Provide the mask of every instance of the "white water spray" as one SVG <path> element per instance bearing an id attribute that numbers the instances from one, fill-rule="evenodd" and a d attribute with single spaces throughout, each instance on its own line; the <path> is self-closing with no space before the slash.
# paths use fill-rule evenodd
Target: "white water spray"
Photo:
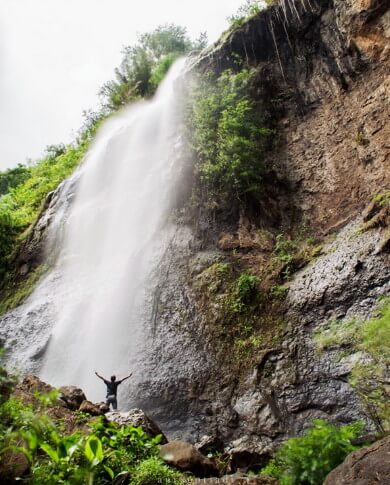
<path id="1" fill-rule="evenodd" d="M 58 264 L 61 268 L 61 293 L 53 299 L 57 315 L 41 374 L 42 378 L 54 385 L 75 384 L 83 388 L 90 399 L 100 399 L 104 391 L 93 373 L 95 369 L 104 375 L 124 376 L 136 365 L 137 355 L 143 348 L 142 322 L 151 314 L 145 290 L 149 276 L 171 236 L 169 225 L 167 220 L 180 170 L 175 154 L 180 118 L 177 90 L 178 77 L 185 61 L 178 61 L 162 84 L 153 100 L 136 104 L 126 109 L 123 113 L 108 121 L 101 130 L 82 167 L 75 199 L 67 222 L 63 246 Z"/>

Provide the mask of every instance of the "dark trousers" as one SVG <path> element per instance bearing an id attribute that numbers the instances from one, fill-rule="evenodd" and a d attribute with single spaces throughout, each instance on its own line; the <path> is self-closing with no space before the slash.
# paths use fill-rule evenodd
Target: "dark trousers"
<path id="1" fill-rule="evenodd" d="M 108 406 L 112 405 L 113 410 L 117 410 L 117 399 L 115 395 L 108 395 L 106 399 L 106 403 Z"/>

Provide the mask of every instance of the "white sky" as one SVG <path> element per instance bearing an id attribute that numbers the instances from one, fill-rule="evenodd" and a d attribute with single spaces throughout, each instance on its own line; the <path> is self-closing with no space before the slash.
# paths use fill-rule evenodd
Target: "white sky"
<path id="1" fill-rule="evenodd" d="M 40 156 L 47 145 L 70 141 L 72 133 L 81 126 L 83 110 L 98 107 L 97 93 L 102 84 L 113 77 L 113 70 L 120 63 L 122 47 L 136 42 L 136 34 L 154 30 L 159 24 L 174 23 L 186 27 L 191 38 L 197 38 L 202 31 L 207 31 L 210 41 L 215 41 L 227 26 L 226 18 L 237 10 L 244 0 L 0 0 L 0 170 Z"/>

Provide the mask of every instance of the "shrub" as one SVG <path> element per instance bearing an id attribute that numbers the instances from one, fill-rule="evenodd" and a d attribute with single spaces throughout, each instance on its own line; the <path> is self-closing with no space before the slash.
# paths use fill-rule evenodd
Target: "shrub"
<path id="1" fill-rule="evenodd" d="M 316 420 L 308 431 L 301 437 L 291 438 L 285 442 L 277 452 L 274 458 L 260 473 L 272 476 L 278 479 L 281 485 L 321 485 L 327 474 L 342 462 L 348 454 L 358 448 L 350 442 L 359 436 L 363 428 L 362 423 L 355 423 L 347 426 L 337 427 L 327 423 L 323 420 Z"/>
<path id="2" fill-rule="evenodd" d="M 322 351 L 329 348 L 342 349 L 344 353 L 355 353 L 359 351 L 365 353 L 365 358 L 355 364 L 351 372 L 349 381 L 358 394 L 366 410 L 367 415 L 374 423 L 380 432 L 387 431 L 390 427 L 390 407 L 386 390 L 386 383 L 388 379 L 388 363 L 390 359 L 390 298 L 385 298 L 379 305 L 376 316 L 365 321 L 358 318 L 349 319 L 342 321 L 332 321 L 327 327 L 316 331 L 314 335 L 314 340 L 318 349 Z"/>
<path id="3" fill-rule="evenodd" d="M 192 50 L 197 50 L 206 46 L 207 38 L 203 33 L 198 40 L 193 42 L 189 38 L 185 28 L 171 24 L 158 26 L 154 31 L 140 35 L 135 45 L 125 47 L 121 64 L 115 71 L 115 79 L 104 84 L 100 91 L 103 101 L 103 107 L 110 112 L 120 108 L 129 102 L 139 98 L 151 96 L 176 58 L 187 53 Z"/>
<path id="4" fill-rule="evenodd" d="M 184 483 L 181 478 L 181 474 L 165 465 L 159 457 L 152 457 L 139 463 L 134 469 L 132 473 L 131 485 L 178 485 Z"/>
<path id="5" fill-rule="evenodd" d="M 151 75 L 150 81 L 151 87 L 150 89 L 154 92 L 162 81 L 170 68 L 178 58 L 180 54 L 176 53 L 169 53 L 159 61 L 153 69 Z"/>
<path id="6" fill-rule="evenodd" d="M 194 91 L 189 112 L 190 140 L 198 160 L 197 169 L 201 181 L 205 184 L 211 199 L 226 198 L 230 196 L 239 198 L 249 194 L 258 198 L 261 194 L 262 178 L 264 172 L 263 155 L 272 131 L 264 126 L 263 119 L 257 111 L 256 105 L 250 98 L 248 94 L 253 72 L 248 70 L 244 70 L 238 73 L 227 70 L 216 80 L 206 76 L 199 79 Z"/>
<path id="7" fill-rule="evenodd" d="M 260 0 L 246 0 L 244 4 L 240 6 L 236 13 L 228 18 L 230 24 L 230 28 L 233 29 L 237 28 L 244 24 L 248 19 L 258 14 L 262 10 L 264 9 L 264 3 L 269 4 L 269 0 L 264 1 Z"/>
<path id="8" fill-rule="evenodd" d="M 0 196 L 6 194 L 10 189 L 15 187 L 19 185 L 29 178 L 30 174 L 30 170 L 28 167 L 21 164 L 19 164 L 14 168 L 8 169 L 0 173 Z"/>

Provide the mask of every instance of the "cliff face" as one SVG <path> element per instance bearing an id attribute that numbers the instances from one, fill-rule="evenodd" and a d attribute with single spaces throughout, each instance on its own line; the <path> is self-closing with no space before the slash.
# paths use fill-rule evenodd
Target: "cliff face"
<path id="1" fill-rule="evenodd" d="M 227 35 L 195 63 L 198 68 L 221 71 L 227 68 L 237 69 L 237 61 L 257 69 L 256 96 L 264 108 L 273 113 L 277 138 L 274 149 L 268 156 L 267 194 L 261 206 L 251 211 L 242 210 L 235 220 L 222 214 L 207 218 L 201 210 L 187 213 L 178 224 L 177 236 L 166 256 L 164 276 L 152 298 L 156 303 L 148 375 L 152 376 L 140 387 L 138 399 L 170 433 L 197 439 L 206 433 L 213 445 L 228 444 L 239 459 L 244 456 L 260 461 L 280 439 L 301 431 L 312 419 L 321 418 L 340 423 L 363 419 L 374 425 L 347 380 L 353 365 L 361 356 L 354 354 L 342 359 L 334 349 L 319 353 L 313 341 L 313 332 L 332 320 L 344 321 L 352 316 L 368 317 L 375 307 L 379 296 L 389 294 L 388 209 L 373 206 L 366 212 L 365 221 L 380 213 L 380 222 L 361 232 L 362 210 L 372 202 L 373 195 L 388 192 L 390 184 L 388 105 L 389 15 L 386 1 L 319 0 L 315 1 L 285 1 L 253 18 L 237 31 Z M 322 246 L 315 257 L 299 258 L 288 283 L 288 295 L 284 302 L 268 302 L 259 308 L 255 326 L 260 344 L 246 342 L 252 357 L 238 350 L 239 339 L 222 315 L 223 281 L 209 279 L 215 264 L 228 263 L 237 268 L 251 270 L 262 279 L 261 289 L 269 292 L 272 253 L 277 233 L 297 234 L 305 226 Z M 198 291 L 204 278 L 209 278 L 208 290 Z M 280 282 L 283 268 L 279 268 L 273 281 Z"/>

